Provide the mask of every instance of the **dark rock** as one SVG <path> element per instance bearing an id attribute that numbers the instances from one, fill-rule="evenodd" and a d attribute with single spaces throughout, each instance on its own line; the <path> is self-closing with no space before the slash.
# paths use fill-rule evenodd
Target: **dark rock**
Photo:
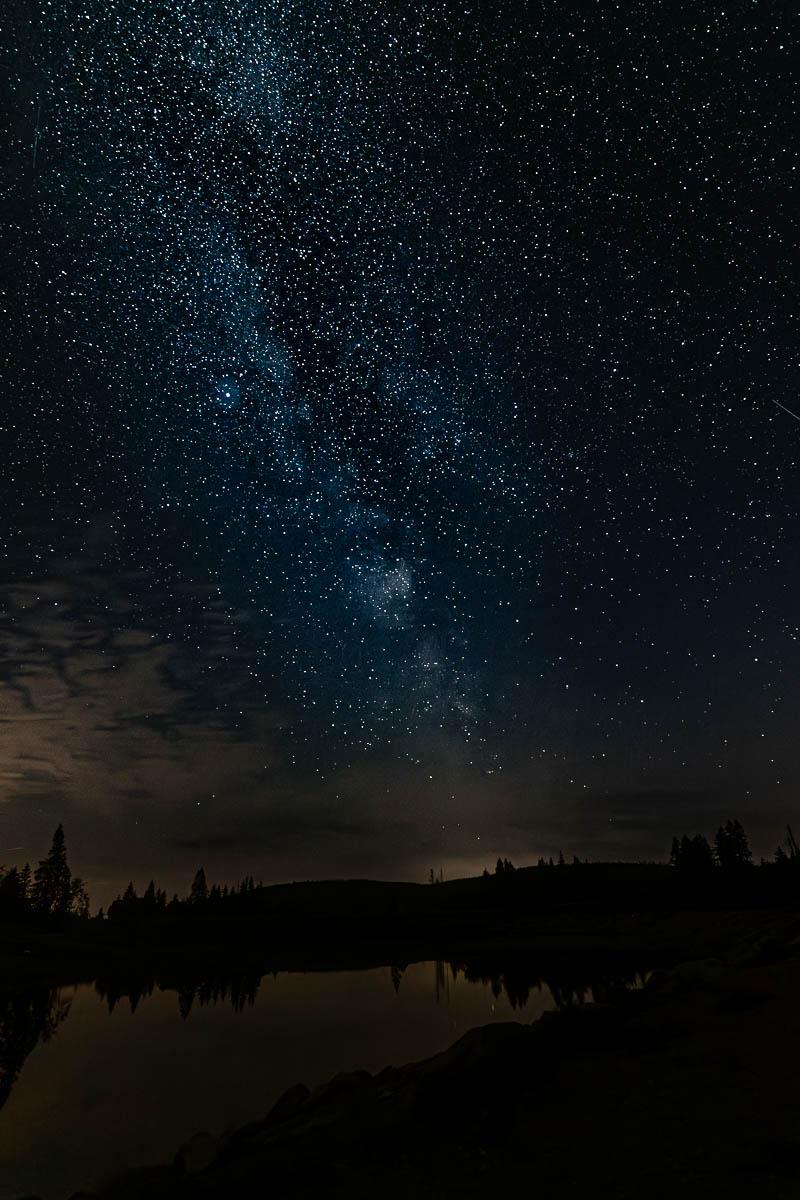
<path id="1" fill-rule="evenodd" d="M 376 1088 L 374 1077 L 366 1070 L 337 1074 L 328 1082 L 315 1089 L 310 1098 L 310 1104 L 316 1109 L 322 1107 L 349 1107 L 373 1094 Z"/>
<path id="2" fill-rule="evenodd" d="M 294 1116 L 310 1097 L 311 1093 L 308 1087 L 302 1083 L 297 1083 L 282 1094 L 268 1114 L 268 1121 L 273 1122 L 281 1121 Z"/>
<path id="3" fill-rule="evenodd" d="M 195 1174 L 207 1169 L 218 1157 L 222 1147 L 220 1141 L 206 1130 L 195 1134 L 178 1152 L 175 1163 L 185 1172 L 189 1174 Z"/>
<path id="4" fill-rule="evenodd" d="M 501 1073 L 509 1068 L 519 1066 L 519 1056 L 530 1049 L 532 1031 L 530 1027 L 508 1022 L 495 1024 L 471 1030 L 445 1051 L 420 1064 L 419 1075 L 422 1080 L 445 1078 L 461 1086 L 466 1079 L 473 1081 L 488 1074 Z"/>
<path id="5" fill-rule="evenodd" d="M 447 1113 L 449 1122 L 457 1121 L 464 1112 L 474 1110 L 475 1104 L 489 1094 L 499 1097 L 498 1108 L 515 1104 L 527 1078 L 526 1064 L 535 1039 L 532 1027 L 510 1023 L 493 1025 L 471 1030 L 445 1051 L 424 1062 L 420 1063 L 398 1091 L 397 1102 L 401 1110 L 416 1109 L 427 1112 Z"/>
<path id="6" fill-rule="evenodd" d="M 742 966 L 781 962 L 793 953 L 793 943 L 789 942 L 785 937 L 771 933 L 767 933 L 750 939 L 730 952 L 727 960 L 731 965 Z"/>
<path id="7" fill-rule="evenodd" d="M 769 998 L 767 993 L 744 989 L 722 994 L 717 1002 L 717 1011 L 724 1013 L 730 1013 L 745 1012 L 757 1009 L 765 1004 Z"/>
<path id="8" fill-rule="evenodd" d="M 173 1200 L 178 1193 L 180 1174 L 177 1168 L 173 1166 L 154 1166 L 129 1169 L 115 1175 L 96 1189 L 97 1200 L 165 1200 Z"/>
<path id="9" fill-rule="evenodd" d="M 646 986 L 649 991 L 682 992 L 699 991 L 718 988 L 725 973 L 725 967 L 718 958 L 705 959 L 681 963 L 670 969 L 653 972 Z"/>

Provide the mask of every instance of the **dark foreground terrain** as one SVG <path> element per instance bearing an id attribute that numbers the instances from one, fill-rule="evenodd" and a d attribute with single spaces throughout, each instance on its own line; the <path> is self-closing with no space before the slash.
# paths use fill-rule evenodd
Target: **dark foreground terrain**
<path id="1" fill-rule="evenodd" d="M 498 1025 L 472 1030 L 447 1051 L 427 1061 L 370 1074 L 342 1075 L 310 1093 L 299 1081 L 268 1114 L 223 1140 L 199 1132 L 168 1165 L 140 1169 L 96 1187 L 97 1200 L 339 1196 L 388 1197 L 525 1194 L 567 1197 L 798 1197 L 800 1191 L 800 921 L 785 914 L 770 927 L 765 923 L 719 957 L 690 961 L 654 973 L 644 991 L 611 993 L 602 1003 L 573 1007 L 546 1016 L 533 1025 Z"/>

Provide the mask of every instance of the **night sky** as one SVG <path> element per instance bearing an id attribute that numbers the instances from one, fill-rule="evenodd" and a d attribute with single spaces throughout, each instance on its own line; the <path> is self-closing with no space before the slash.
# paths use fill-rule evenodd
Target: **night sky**
<path id="1" fill-rule="evenodd" d="M 41 858 L 57 820 L 64 820 L 72 859 L 102 901 L 133 877 L 185 889 L 198 862 L 221 881 L 248 872 L 272 880 L 351 874 L 425 879 L 431 865 L 450 876 L 480 870 L 502 852 L 521 864 L 544 854 L 665 858 L 672 832 L 712 832 L 721 818 L 740 817 L 759 852 L 769 853 L 799 805 L 800 589 L 796 332 L 792 326 L 796 122 L 790 6 L 768 3 L 434 3 L 405 0 L 7 0 L 4 10 L 2 309 L 2 562 L 0 863 Z"/>

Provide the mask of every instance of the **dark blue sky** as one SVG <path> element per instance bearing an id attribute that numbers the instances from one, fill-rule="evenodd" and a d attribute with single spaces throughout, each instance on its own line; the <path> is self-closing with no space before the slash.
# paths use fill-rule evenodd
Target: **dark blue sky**
<path id="1" fill-rule="evenodd" d="M 349 872 L 419 876 L 440 863 L 452 874 L 504 854 L 661 855 L 672 832 L 710 831 L 721 817 L 739 815 L 766 850 L 793 815 L 798 688 L 797 421 L 773 402 L 794 407 L 792 182 L 796 165 L 789 32 L 780 6 L 346 3 L 24 3 L 14 0 L 4 21 L 10 74 L 5 155 L 3 483 L 6 617 L 0 860 L 39 856 L 54 819 L 62 819 L 96 892 L 156 869 L 179 882 L 199 858 L 221 876 L 251 870 L 272 879 Z"/>

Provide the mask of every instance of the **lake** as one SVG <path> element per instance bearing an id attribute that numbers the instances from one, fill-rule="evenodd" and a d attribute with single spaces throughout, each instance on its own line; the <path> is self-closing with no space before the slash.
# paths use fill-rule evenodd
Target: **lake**
<path id="1" fill-rule="evenodd" d="M 0 997 L 0 1197 L 4 1200 L 28 1193 L 59 1200 L 123 1167 L 170 1160 L 180 1144 L 200 1129 L 220 1133 L 265 1115 L 284 1090 L 300 1081 L 312 1087 L 339 1072 L 363 1068 L 371 1071 L 428 1057 L 446 1048 L 471 1027 L 496 1021 L 532 1021 L 556 1006 L 594 999 L 589 985 L 545 982 L 530 970 L 484 971 L 426 961 L 401 968 L 314 972 L 282 972 L 261 977 L 197 982 L 169 991 L 149 983 L 132 988 L 99 983 L 25 993 L 4 991 Z M 623 982 L 636 987 L 638 976 Z"/>

